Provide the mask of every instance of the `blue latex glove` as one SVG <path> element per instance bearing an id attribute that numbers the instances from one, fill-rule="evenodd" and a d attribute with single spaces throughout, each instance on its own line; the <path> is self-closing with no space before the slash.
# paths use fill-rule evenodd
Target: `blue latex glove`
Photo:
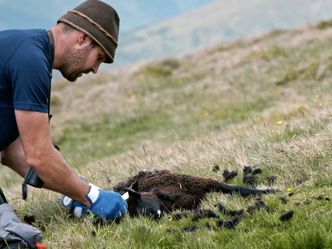
<path id="1" fill-rule="evenodd" d="M 89 183 L 90 189 L 86 197 L 90 202 L 91 204 L 89 208 L 79 202 L 74 201 L 70 198 L 66 196 L 62 197 L 61 202 L 65 207 L 70 207 L 75 217 L 79 218 L 83 216 L 88 210 L 101 218 L 112 219 L 117 219 L 122 217 L 126 215 L 127 209 L 127 204 L 120 194 L 110 191 L 106 191 L 95 186 Z"/>

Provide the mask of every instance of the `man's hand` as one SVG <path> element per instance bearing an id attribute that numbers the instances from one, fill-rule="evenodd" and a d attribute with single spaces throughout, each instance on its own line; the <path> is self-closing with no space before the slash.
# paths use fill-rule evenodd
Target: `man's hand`
<path id="1" fill-rule="evenodd" d="M 89 211 L 101 218 L 110 219 L 118 219 L 126 215 L 127 210 L 127 206 L 126 201 L 124 201 L 120 194 L 111 191 L 107 191 L 99 188 L 89 183 L 90 189 L 86 197 L 90 201 L 90 206 L 88 207 L 76 201 L 72 201 L 69 197 L 64 196 L 61 201 L 65 207 L 71 207 L 73 215 L 78 218 L 82 217 L 87 211 Z"/>

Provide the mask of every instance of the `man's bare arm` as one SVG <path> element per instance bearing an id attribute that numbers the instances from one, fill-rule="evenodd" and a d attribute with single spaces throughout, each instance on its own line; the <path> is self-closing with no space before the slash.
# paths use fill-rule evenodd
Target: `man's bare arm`
<path id="1" fill-rule="evenodd" d="M 19 137 L 2 151 L 1 152 L 1 163 L 9 167 L 23 177 L 25 176 L 30 167 L 29 166 L 26 162 L 24 153 L 20 137 Z"/>
<path id="2" fill-rule="evenodd" d="M 88 192 L 89 187 L 87 183 L 78 177 L 75 173 L 71 171 L 61 154 L 53 146 L 50 135 L 48 117 L 47 113 L 34 112 L 28 111 L 16 110 L 15 113 L 18 127 L 27 164 L 31 166 L 36 171 L 38 175 L 45 183 L 45 187 L 52 190 L 71 197 L 76 200 L 88 206 L 89 206 L 89 201 L 84 197 Z"/>

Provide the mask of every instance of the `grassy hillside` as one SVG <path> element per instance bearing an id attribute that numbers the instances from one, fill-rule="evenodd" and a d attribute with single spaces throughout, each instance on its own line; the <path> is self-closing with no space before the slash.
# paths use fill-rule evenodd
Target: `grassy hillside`
<path id="1" fill-rule="evenodd" d="M 308 0 L 275 0 L 271 1 L 261 0 L 235 0 L 231 1 L 221 0 L 216 0 L 208 4 L 183 15 L 151 25 L 147 25 L 121 34 L 116 65 L 121 65 L 130 62 L 140 61 L 167 55 L 178 55 L 222 41 L 228 41 L 236 38 L 253 36 L 268 31 L 278 29 L 291 29 L 300 25 L 317 22 L 323 20 L 332 18 L 330 10 L 332 6 L 332 2 L 327 0 L 318 0 L 314 1 Z"/>
<path id="2" fill-rule="evenodd" d="M 274 187 L 280 189 L 282 193 L 262 197 L 265 203 L 275 211 L 271 214 L 264 209 L 246 216 L 235 229 L 220 229 L 214 219 L 204 219 L 197 223 L 197 231 L 183 232 L 184 228 L 194 223 L 190 217 L 176 221 L 169 215 L 157 222 L 144 218 L 126 218 L 122 223 L 108 226 L 94 226 L 89 218 L 79 221 L 67 218 L 67 214 L 57 202 L 59 195 L 45 191 L 33 190 L 28 203 L 20 200 L 20 179 L 6 169 L 0 169 L 0 180 L 11 202 L 21 217 L 28 212 L 37 216 L 36 223 L 44 232 L 46 244 L 51 248 L 299 248 L 332 248 L 332 205 L 330 201 L 332 186 L 331 99 L 332 85 L 332 48 L 331 44 L 332 32 L 331 23 L 325 22 L 314 26 L 287 32 L 274 32 L 247 40 L 240 40 L 215 46 L 184 57 L 170 58 L 149 64 L 120 69 L 97 77 L 88 77 L 74 84 L 55 82 L 53 87 L 52 110 L 55 117 L 52 121 L 53 137 L 70 164 L 78 173 L 97 185 L 108 188 L 144 169 L 168 169 L 172 171 L 223 180 L 222 171 L 226 169 L 238 171 L 239 176 L 230 183 L 242 185 L 242 171 L 244 164 L 259 167 L 264 171 L 258 178 L 258 188 L 267 187 L 267 176 L 276 176 Z M 201 207 L 215 209 L 214 204 L 221 203 L 231 209 L 241 209 L 253 204 L 256 199 L 216 194 L 209 194 Z M 294 210 L 294 217 L 285 223 L 279 220 L 280 214 L 290 210 Z M 222 169 L 217 172 L 211 170 L 217 165 Z M 205 227 L 208 221 L 210 228 Z"/>

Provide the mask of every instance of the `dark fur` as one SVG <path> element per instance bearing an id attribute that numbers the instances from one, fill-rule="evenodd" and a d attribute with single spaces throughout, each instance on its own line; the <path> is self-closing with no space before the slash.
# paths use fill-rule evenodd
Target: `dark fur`
<path id="1" fill-rule="evenodd" d="M 140 172 L 126 181 L 120 183 L 114 187 L 114 190 L 122 194 L 129 191 L 130 198 L 127 201 L 129 215 L 134 216 L 140 214 L 152 216 L 155 218 L 159 218 L 161 214 L 156 214 L 157 210 L 161 210 L 163 212 L 170 212 L 177 209 L 183 209 L 192 210 L 197 208 L 197 207 L 208 192 L 219 192 L 227 194 L 237 193 L 244 196 L 273 193 L 276 190 L 270 189 L 263 190 L 239 186 L 232 186 L 220 181 L 215 180 L 211 178 L 204 178 L 181 174 L 172 173 L 166 170 L 159 171 L 148 171 Z"/>

